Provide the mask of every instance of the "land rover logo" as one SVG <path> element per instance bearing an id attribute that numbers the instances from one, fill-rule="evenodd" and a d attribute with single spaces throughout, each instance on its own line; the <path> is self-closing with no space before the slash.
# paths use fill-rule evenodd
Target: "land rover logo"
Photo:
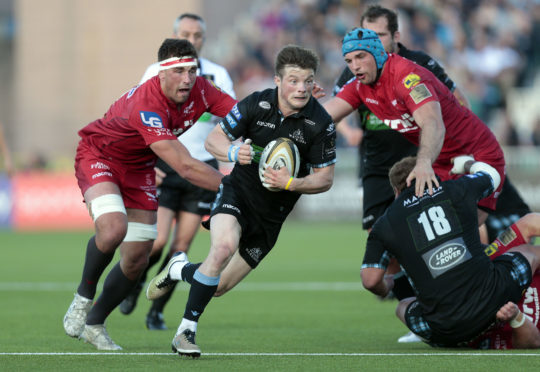
<path id="1" fill-rule="evenodd" d="M 441 247 L 434 252 L 429 260 L 430 269 L 437 270 L 443 270 L 455 265 L 461 261 L 465 257 L 466 251 L 465 247 L 459 244 L 452 242 Z"/>

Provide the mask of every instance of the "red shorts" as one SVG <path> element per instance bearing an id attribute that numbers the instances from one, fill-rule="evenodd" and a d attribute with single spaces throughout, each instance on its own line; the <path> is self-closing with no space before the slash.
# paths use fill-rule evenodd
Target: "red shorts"
<path id="1" fill-rule="evenodd" d="M 497 170 L 501 178 L 501 181 L 498 188 L 489 196 L 479 201 L 478 205 L 481 209 L 489 211 L 489 210 L 494 211 L 496 208 L 497 199 L 500 194 L 505 178 L 505 161 L 503 152 L 497 144 L 497 148 L 492 149 L 493 151 L 476 152 L 472 154 L 477 161 L 481 161 L 490 165 Z M 434 172 L 440 177 L 442 181 L 453 179 L 457 179 L 463 175 L 458 175 L 450 174 L 450 170 L 454 167 L 450 159 L 439 157 L 433 165 Z M 459 154 L 454 156 L 465 155 L 466 154 Z"/>
<path id="2" fill-rule="evenodd" d="M 155 181 L 155 172 L 152 166 L 144 168 L 131 168 L 125 164 L 120 164 L 103 157 L 99 157 L 90 151 L 87 145 L 81 142 L 78 147 L 75 162 L 75 174 L 83 196 L 89 187 L 104 182 L 111 182 L 115 184 L 119 187 L 125 207 L 130 208 L 148 210 L 157 210 L 158 206 Z"/>

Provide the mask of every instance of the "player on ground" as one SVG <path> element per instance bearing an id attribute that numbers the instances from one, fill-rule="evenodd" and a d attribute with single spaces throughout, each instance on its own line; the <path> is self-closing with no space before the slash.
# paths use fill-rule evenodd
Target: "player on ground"
<path id="1" fill-rule="evenodd" d="M 104 325 L 107 316 L 129 294 L 148 262 L 148 256 L 157 233 L 156 228 L 157 203 L 154 166 L 158 155 L 187 180 L 206 189 L 217 190 L 222 178 L 221 173 L 204 163 L 191 157 L 188 151 L 177 139 L 178 135 L 188 129 L 206 111 L 223 117 L 237 101 L 217 89 L 203 77 L 197 77 L 197 51 L 187 40 L 166 39 L 159 48 L 160 73 L 142 85 L 134 87 L 115 102 L 103 117 L 89 124 L 78 132 L 81 138 L 77 149 L 75 168 L 78 183 L 95 225 L 95 234 L 88 242 L 81 282 L 63 321 L 64 329 L 69 336 L 82 338 L 102 350 L 120 350 L 121 348 L 110 339 Z M 102 292 L 96 303 L 92 304 L 99 278 L 112 259 L 118 246 L 122 257 L 105 279 Z"/>
<path id="2" fill-rule="evenodd" d="M 540 247 L 521 245 L 490 262 L 479 239 L 476 211 L 477 202 L 496 189 L 500 182 L 500 175 L 493 167 L 481 162 L 469 161 L 454 165 L 454 173 L 470 172 L 475 173 L 455 180 L 444 181 L 430 193 L 426 188 L 420 197 L 416 196 L 414 183 L 407 188 L 406 179 L 417 163 L 415 157 L 407 157 L 395 165 L 390 172 L 390 180 L 396 194 L 396 200 L 375 224 L 368 238 L 362 270 L 362 280 L 365 287 L 375 293 L 384 297 L 392 287 L 392 282 L 384 277 L 385 263 L 390 254 L 395 256 L 412 280 L 417 296 L 401 300 L 397 309 L 397 314 L 410 330 L 432 345 L 443 346 L 460 346 L 488 329 L 496 319 L 497 313 L 508 301 L 517 302 L 530 283 L 534 272 L 540 264 Z"/>
<path id="3" fill-rule="evenodd" d="M 241 101 L 211 133 L 206 142 L 207 148 L 219 160 L 237 162 L 231 174 L 223 179 L 210 219 L 211 245 L 209 254 L 202 264 L 190 264 L 185 254 L 174 256 L 164 270 L 150 282 L 147 292 L 149 298 L 158 297 L 168 290 L 172 282 L 182 280 L 191 284 L 184 316 L 172 341 L 172 347 L 180 354 L 198 357 L 201 351 L 194 341 L 199 318 L 213 296 L 219 296 L 230 290 L 256 267 L 274 246 L 283 223 L 302 193 L 312 194 L 327 191 L 332 185 L 336 160 L 335 141 L 335 127 L 330 117 L 312 95 L 314 76 L 318 66 L 318 58 L 312 51 L 295 46 L 286 46 L 278 54 L 275 65 L 275 81 L 277 88 L 254 93 Z M 292 139 L 299 149 L 301 159 L 300 170 L 297 178 L 291 177 L 286 167 L 276 170 L 267 168 L 264 174 L 266 183 L 271 187 L 283 190 L 278 192 L 271 192 L 262 185 L 258 173 L 258 157 L 252 157 L 253 150 L 257 154 L 271 141 L 280 137 Z M 251 145 L 245 143 L 238 147 L 230 143 L 241 137 L 253 140 Z"/>
<path id="4" fill-rule="evenodd" d="M 416 166 L 407 179 L 408 184 L 416 178 L 416 195 L 420 196 L 425 185 L 431 191 L 439 184 L 435 172 L 444 180 L 451 178 L 451 158 L 463 154 L 473 154 L 475 159 L 488 163 L 495 167 L 504 181 L 504 155 L 492 132 L 468 109 L 460 104 L 449 89 L 427 70 L 411 61 L 394 54 L 387 54 L 377 34 L 372 30 L 357 28 L 347 34 L 344 39 L 342 50 L 349 69 L 355 74 L 356 79 L 345 85 L 338 95 L 325 103 L 325 107 L 335 121 L 339 121 L 363 104 L 386 125 L 402 134 L 413 143 L 419 146 Z M 501 185 L 498 191 L 479 203 L 479 207 L 489 210 L 495 209 L 496 201 Z M 479 210 L 479 220 L 482 224 L 488 214 L 483 210 Z"/>
<path id="5" fill-rule="evenodd" d="M 120 311 L 125 314 L 130 314 L 134 309 L 150 268 L 158 262 L 161 256 L 163 249 L 168 242 L 173 221 L 175 221 L 173 237 L 168 254 L 164 258 L 163 262 L 159 271 L 164 268 L 172 255 L 176 252 L 181 251 L 187 253 L 198 230 L 203 216 L 210 215 L 210 206 L 215 198 L 215 192 L 203 189 L 192 184 L 183 178 L 162 160 L 158 159 L 156 165 L 157 173 L 163 172 L 165 176 L 160 183 L 158 174 L 158 197 L 157 226 L 158 234 L 149 257 L 149 265 L 143 273 L 139 282 L 119 306 Z M 193 157 L 206 163 L 217 169 L 219 163 L 204 147 L 204 141 L 217 122 L 217 118 L 206 112 L 189 131 L 181 135 L 178 139 L 188 150 Z M 206 26 L 204 20 L 196 14 L 184 13 L 179 16 L 174 23 L 173 32 L 173 38 L 190 40 L 199 55 L 205 40 Z M 235 97 L 232 80 L 225 68 L 199 56 L 197 74 L 204 77 L 231 96 Z M 173 292 L 172 290 L 164 296 L 152 302 L 150 309 L 146 316 L 146 327 L 150 330 L 167 330 L 163 316 L 163 311 Z M 140 85 L 159 73 L 159 62 L 149 66 L 141 80 Z"/>

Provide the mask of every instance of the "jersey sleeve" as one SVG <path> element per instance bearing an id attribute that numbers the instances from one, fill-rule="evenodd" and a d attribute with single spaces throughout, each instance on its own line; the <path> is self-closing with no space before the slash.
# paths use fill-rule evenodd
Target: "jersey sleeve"
<path id="1" fill-rule="evenodd" d="M 324 128 L 315 137 L 313 143 L 310 148 L 308 157 L 311 168 L 323 168 L 336 163 L 336 132 L 335 125 L 330 117 Z"/>
<path id="2" fill-rule="evenodd" d="M 403 101 L 411 113 L 413 113 L 420 107 L 429 102 L 440 100 L 433 85 L 433 75 L 430 76 L 425 70 L 420 70 L 420 68 L 412 68 L 406 72 L 396 76 L 394 84 L 396 95 L 399 98 Z"/>
<path id="3" fill-rule="evenodd" d="M 490 195 L 494 190 L 494 186 L 492 178 L 486 173 L 482 172 L 472 174 L 468 174 L 458 179 L 458 182 L 460 182 L 464 191 L 468 195 L 469 195 L 477 201 L 486 197 Z"/>
<path id="4" fill-rule="evenodd" d="M 235 104 L 229 112 L 225 116 L 223 120 L 221 120 L 219 124 L 224 132 L 228 137 L 232 141 L 233 141 L 246 134 L 250 119 L 249 113 L 250 101 L 253 100 L 253 94 L 241 101 Z"/>
<path id="5" fill-rule="evenodd" d="M 391 256 L 389 252 L 385 248 L 383 241 L 380 236 L 381 232 L 381 224 L 376 223 L 368 236 L 365 252 L 362 265 L 362 269 L 365 268 L 376 268 L 386 270 L 388 266 Z"/>

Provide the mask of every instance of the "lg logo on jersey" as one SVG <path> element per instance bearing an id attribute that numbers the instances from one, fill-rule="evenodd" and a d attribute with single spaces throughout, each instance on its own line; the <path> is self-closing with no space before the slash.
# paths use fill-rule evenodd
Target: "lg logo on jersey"
<path id="1" fill-rule="evenodd" d="M 159 115 L 157 113 L 145 111 L 141 111 L 139 112 L 140 114 L 141 120 L 145 126 L 153 128 L 163 128 L 163 124 L 161 119 Z"/>

